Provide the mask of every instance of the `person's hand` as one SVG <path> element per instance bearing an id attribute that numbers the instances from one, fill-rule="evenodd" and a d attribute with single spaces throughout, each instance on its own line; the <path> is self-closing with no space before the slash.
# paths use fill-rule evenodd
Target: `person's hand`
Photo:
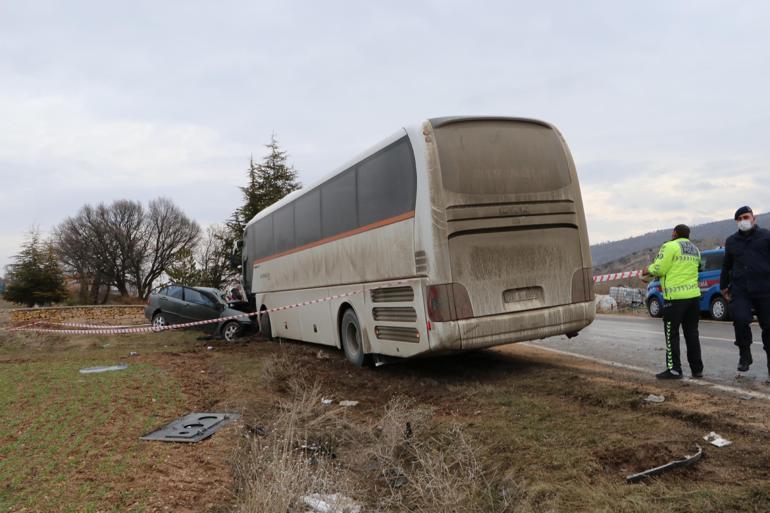
<path id="1" fill-rule="evenodd" d="M 649 275 L 649 266 L 645 266 L 642 271 L 642 275 Z"/>
<path id="2" fill-rule="evenodd" d="M 730 299 L 730 293 L 729 289 L 723 289 L 721 290 L 720 291 L 721 294 L 729 303 Z"/>

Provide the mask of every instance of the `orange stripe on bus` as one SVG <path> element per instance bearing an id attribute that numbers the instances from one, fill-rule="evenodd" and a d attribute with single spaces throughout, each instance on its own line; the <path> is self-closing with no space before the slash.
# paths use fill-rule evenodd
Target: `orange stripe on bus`
<path id="1" fill-rule="evenodd" d="M 262 258 L 254 261 L 253 265 L 301 251 L 315 247 L 338 240 L 398 222 L 412 218 L 416 215 L 414 211 L 410 211 L 405 213 L 373 223 L 351 230 L 310 243 L 300 246 L 296 248 Z"/>

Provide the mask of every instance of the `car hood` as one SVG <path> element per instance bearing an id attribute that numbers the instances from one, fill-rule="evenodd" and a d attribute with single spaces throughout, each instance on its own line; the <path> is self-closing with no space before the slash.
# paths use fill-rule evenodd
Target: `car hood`
<path id="1" fill-rule="evenodd" d="M 246 317 L 244 312 L 234 309 L 227 307 L 226 306 L 220 315 L 220 317 L 243 316 L 236 320 L 242 323 L 252 323 L 254 318 L 255 317 Z"/>

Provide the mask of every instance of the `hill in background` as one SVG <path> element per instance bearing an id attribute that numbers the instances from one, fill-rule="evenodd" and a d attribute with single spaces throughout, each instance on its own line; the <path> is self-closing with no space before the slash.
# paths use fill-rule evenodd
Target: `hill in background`
<path id="1" fill-rule="evenodd" d="M 666 228 L 638 236 L 591 246 L 592 259 L 595 270 L 606 267 L 606 265 L 627 257 L 632 258 L 625 263 L 630 266 L 634 255 L 642 254 L 646 255 L 652 251 L 652 257 L 660 246 L 670 238 L 672 228 Z M 722 245 L 727 237 L 736 231 L 735 221 L 730 219 L 718 221 L 692 226 L 691 237 L 701 250 L 708 249 Z M 765 227 L 770 226 L 770 213 L 757 215 L 758 224 Z M 625 270 L 629 268 L 620 268 L 616 271 Z"/>

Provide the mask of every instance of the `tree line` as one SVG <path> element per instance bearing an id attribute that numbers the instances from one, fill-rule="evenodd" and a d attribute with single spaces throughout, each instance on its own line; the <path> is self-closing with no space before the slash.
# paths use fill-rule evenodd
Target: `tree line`
<path id="1" fill-rule="evenodd" d="M 238 272 L 230 266 L 230 254 L 235 241 L 242 238 L 246 223 L 261 210 L 300 187 L 295 168 L 288 164 L 288 154 L 281 150 L 274 133 L 260 164 L 250 158 L 246 185 L 240 188 L 244 200 L 223 224 L 209 226 L 204 230 L 168 197 L 151 200 L 145 207 L 141 202 L 122 199 L 109 204 L 85 205 L 74 215 L 66 218 L 53 229 L 50 237 L 44 239 L 36 228 L 31 231 L 14 260 L 6 269 L 4 299 L 29 306 L 63 302 L 69 299 L 80 304 L 106 303 L 114 293 L 124 298 L 145 298 L 161 283 L 167 281 L 192 285 L 220 288 Z M 75 285 L 75 296 L 70 299 L 67 284 Z"/>

